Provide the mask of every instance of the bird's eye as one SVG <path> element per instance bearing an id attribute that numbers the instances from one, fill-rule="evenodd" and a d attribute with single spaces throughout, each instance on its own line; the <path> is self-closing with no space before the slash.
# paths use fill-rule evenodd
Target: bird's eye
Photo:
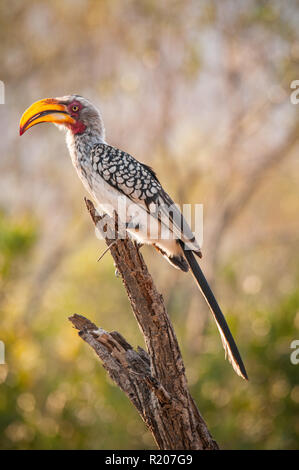
<path id="1" fill-rule="evenodd" d="M 79 106 L 75 105 L 72 106 L 72 111 L 75 112 L 79 111 Z"/>

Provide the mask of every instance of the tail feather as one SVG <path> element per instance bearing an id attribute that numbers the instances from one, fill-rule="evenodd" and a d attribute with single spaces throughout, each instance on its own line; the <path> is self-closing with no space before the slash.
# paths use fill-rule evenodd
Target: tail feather
<path id="1" fill-rule="evenodd" d="M 184 253 L 186 259 L 189 265 L 193 275 L 214 316 L 221 338 L 225 353 L 232 365 L 236 373 L 244 379 L 249 380 L 244 365 L 237 347 L 224 316 L 217 302 L 201 269 L 196 260 L 192 251 L 185 249 L 184 242 L 179 241 Z"/>

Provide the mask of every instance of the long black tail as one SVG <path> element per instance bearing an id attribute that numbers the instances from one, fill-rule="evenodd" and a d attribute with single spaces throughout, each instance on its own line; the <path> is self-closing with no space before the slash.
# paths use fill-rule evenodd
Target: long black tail
<path id="1" fill-rule="evenodd" d="M 248 377 L 244 365 L 237 347 L 229 328 L 224 316 L 202 271 L 194 256 L 193 251 L 185 249 L 183 241 L 179 241 L 184 253 L 186 259 L 189 265 L 193 275 L 214 316 L 218 328 L 220 333 L 224 349 L 236 373 L 248 381 Z"/>

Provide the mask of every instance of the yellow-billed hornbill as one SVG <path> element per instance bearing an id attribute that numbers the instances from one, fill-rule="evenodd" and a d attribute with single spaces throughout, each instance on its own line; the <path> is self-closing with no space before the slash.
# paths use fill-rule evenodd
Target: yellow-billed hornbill
<path id="1" fill-rule="evenodd" d="M 174 266 L 186 272 L 190 268 L 194 277 L 212 312 L 219 330 L 224 348 L 233 367 L 237 374 L 247 379 L 246 371 L 237 347 L 225 319 L 217 302 L 193 254 L 201 257 L 200 249 L 191 230 L 180 211 L 162 187 L 154 171 L 146 165 L 139 162 L 127 153 L 105 143 L 105 131 L 100 112 L 89 101 L 78 95 L 72 95 L 59 98 L 43 99 L 31 105 L 23 114 L 20 124 L 20 135 L 34 125 L 44 122 L 52 122 L 66 129 L 66 140 L 72 161 L 82 182 L 87 190 L 93 197 L 98 207 L 111 216 L 116 212 L 130 235 L 140 243 L 151 244 Z M 126 208 L 122 215 L 118 213 L 120 196 L 126 203 Z"/>

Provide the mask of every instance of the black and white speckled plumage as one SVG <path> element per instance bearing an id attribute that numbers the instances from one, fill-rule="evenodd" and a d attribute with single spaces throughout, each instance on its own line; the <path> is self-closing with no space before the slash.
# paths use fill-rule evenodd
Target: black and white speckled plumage
<path id="1" fill-rule="evenodd" d="M 124 194 L 128 196 L 131 200 L 137 200 L 144 201 L 147 206 L 156 198 L 157 193 L 163 190 L 155 174 L 151 168 L 139 162 L 126 152 L 105 144 L 97 144 L 92 149 L 90 157 L 93 171 L 96 171 L 108 183 L 115 187 Z"/>
<path id="2" fill-rule="evenodd" d="M 176 237 L 181 239 L 200 255 L 200 250 L 195 240 L 194 236 L 182 214 L 169 196 L 162 187 L 153 170 L 148 166 L 139 162 L 129 154 L 123 151 L 104 143 L 99 143 L 93 146 L 90 155 L 93 175 L 98 174 L 107 183 L 129 198 L 133 202 L 141 206 L 150 214 L 169 227 Z"/>
<path id="3" fill-rule="evenodd" d="M 38 120 L 41 113 L 36 111 L 38 107 L 47 112 L 47 116 L 53 112 L 52 121 L 59 125 L 63 124 L 67 131 L 67 143 L 72 161 L 82 182 L 89 193 L 93 196 L 98 207 L 112 217 L 116 211 L 120 219 L 125 225 L 127 232 L 140 242 L 153 245 L 170 263 L 184 271 L 190 269 L 212 312 L 221 336 L 224 348 L 236 372 L 244 378 L 248 377 L 237 347 L 221 310 L 193 254 L 200 255 L 200 250 L 189 227 L 180 211 L 162 187 L 152 169 L 136 160 L 130 155 L 105 143 L 105 131 L 100 112 L 87 100 L 77 95 L 73 95 L 60 98 L 41 100 L 30 107 L 21 118 L 20 133 L 23 134 L 28 123 L 32 125 L 34 116 Z M 120 195 L 130 207 L 125 209 L 124 214 L 120 215 L 119 205 Z M 152 232 L 147 230 L 150 224 L 157 230 L 157 236 L 153 237 Z M 58 119 L 56 115 L 57 110 L 60 114 Z M 35 113 L 31 117 L 30 112 Z"/>

